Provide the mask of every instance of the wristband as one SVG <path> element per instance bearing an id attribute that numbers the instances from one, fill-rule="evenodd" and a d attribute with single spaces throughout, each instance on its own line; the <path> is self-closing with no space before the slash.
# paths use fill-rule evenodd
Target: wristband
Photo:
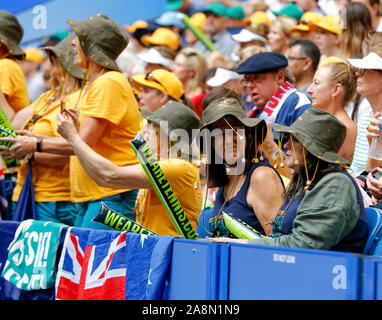
<path id="1" fill-rule="evenodd" d="M 38 138 L 37 140 L 36 147 L 36 151 L 38 152 L 42 152 L 41 147 L 43 138 L 42 140 L 42 138 Z"/>

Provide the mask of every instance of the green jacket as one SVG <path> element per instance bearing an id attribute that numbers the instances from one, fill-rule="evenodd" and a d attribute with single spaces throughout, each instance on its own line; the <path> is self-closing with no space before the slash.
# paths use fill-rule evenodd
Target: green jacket
<path id="1" fill-rule="evenodd" d="M 330 173 L 322 178 L 311 190 L 306 191 L 305 195 L 298 208 L 296 217 L 293 224 L 292 234 L 284 235 L 277 238 L 268 238 L 249 240 L 248 243 L 264 245 L 288 247 L 328 250 L 337 244 L 347 235 L 351 232 L 356 225 L 360 214 L 360 210 L 357 199 L 357 194 L 353 183 L 348 176 L 342 173 Z"/>

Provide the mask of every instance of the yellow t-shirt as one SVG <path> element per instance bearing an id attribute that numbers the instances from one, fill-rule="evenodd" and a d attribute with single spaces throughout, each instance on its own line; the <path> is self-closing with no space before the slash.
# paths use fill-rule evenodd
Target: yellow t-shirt
<path id="1" fill-rule="evenodd" d="M 96 152 L 119 166 L 129 165 L 139 163 L 129 142 L 135 138 L 140 129 L 140 114 L 137 102 L 131 88 L 127 78 L 121 73 L 116 71 L 109 71 L 98 78 L 93 82 L 88 91 L 81 99 L 79 103 L 80 117 L 81 123 L 85 116 L 107 120 L 107 125 L 101 137 L 92 148 Z M 85 202 L 99 199 L 121 193 L 129 189 L 115 189 L 98 186 L 82 167 L 77 157 L 71 157 L 70 164 L 71 194 L 73 202 Z"/>
<path id="2" fill-rule="evenodd" d="M 70 201 L 69 164 L 51 167 L 40 164 L 36 162 L 32 162 L 32 170 L 35 201 L 39 202 L 60 201 Z M 37 134 L 54 137 L 60 137 L 60 135 L 57 131 L 57 113 L 60 109 L 60 102 L 55 102 L 46 112 L 42 112 L 46 107 L 47 99 L 52 96 L 53 91 L 51 90 L 42 95 L 41 97 L 32 104 L 34 113 L 42 114 L 42 116 L 37 122 L 29 127 L 29 130 Z M 28 164 L 18 170 L 17 184 L 13 193 L 13 201 L 17 201 L 18 199 L 28 171 Z M 75 103 L 79 96 L 79 89 L 77 91 L 67 96 L 64 100 L 67 105 Z"/>
<path id="3" fill-rule="evenodd" d="M 3 93 L 8 96 L 8 101 L 11 107 L 17 112 L 25 107 L 29 105 L 29 99 L 27 87 L 25 77 L 23 72 L 20 66 L 17 61 L 10 59 L 4 58 L 6 59 L 0 59 L 0 87 Z"/>
<path id="4" fill-rule="evenodd" d="M 177 197 L 190 223 L 195 231 L 198 223 L 198 220 L 202 205 L 202 195 L 200 183 L 199 170 L 196 165 L 188 161 L 177 159 L 159 160 L 158 162 L 173 191 Z M 179 236 L 167 212 L 156 194 L 155 190 L 151 189 L 143 190 L 141 189 L 137 198 L 136 217 L 136 221 L 145 227 L 161 235 Z"/>

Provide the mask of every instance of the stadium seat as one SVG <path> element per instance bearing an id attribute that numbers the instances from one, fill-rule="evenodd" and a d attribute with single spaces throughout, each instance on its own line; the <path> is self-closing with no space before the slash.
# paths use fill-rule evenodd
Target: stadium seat
<path id="1" fill-rule="evenodd" d="M 382 210 L 377 208 L 369 207 L 365 209 L 368 222 L 369 230 L 369 236 L 366 243 L 363 254 L 370 255 L 382 255 Z"/>

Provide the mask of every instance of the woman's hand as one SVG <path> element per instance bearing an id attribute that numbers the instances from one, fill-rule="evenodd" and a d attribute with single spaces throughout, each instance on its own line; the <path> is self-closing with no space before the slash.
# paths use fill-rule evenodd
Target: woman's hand
<path id="1" fill-rule="evenodd" d="M 61 115 L 60 111 L 57 115 L 57 125 L 58 125 L 57 129 L 58 133 L 62 136 L 69 142 L 73 140 L 73 138 L 77 136 L 80 122 L 79 119 L 79 112 L 73 108 L 69 108 L 62 111 L 64 112 Z"/>
<path id="2" fill-rule="evenodd" d="M 36 151 L 37 141 L 36 137 L 22 136 L 18 136 L 14 138 L 2 137 L 0 139 L 1 142 L 9 142 L 14 144 L 9 148 L 4 146 L 0 146 L 1 155 L 5 158 L 9 158 L 21 160 L 28 154 L 30 154 L 35 151 Z"/>
<path id="3" fill-rule="evenodd" d="M 368 189 L 375 199 L 379 201 L 382 200 L 382 181 L 375 178 L 373 177 L 374 173 L 378 172 L 382 174 L 382 168 L 377 167 L 374 169 L 368 174 L 366 182 Z"/>
<path id="4" fill-rule="evenodd" d="M 372 138 L 377 137 L 380 135 L 381 131 L 379 128 L 382 124 L 378 118 L 379 117 L 382 115 L 382 113 L 378 112 L 376 114 L 372 113 L 371 116 L 370 123 L 367 127 L 366 137 L 367 137 L 369 145 L 371 144 Z"/>

